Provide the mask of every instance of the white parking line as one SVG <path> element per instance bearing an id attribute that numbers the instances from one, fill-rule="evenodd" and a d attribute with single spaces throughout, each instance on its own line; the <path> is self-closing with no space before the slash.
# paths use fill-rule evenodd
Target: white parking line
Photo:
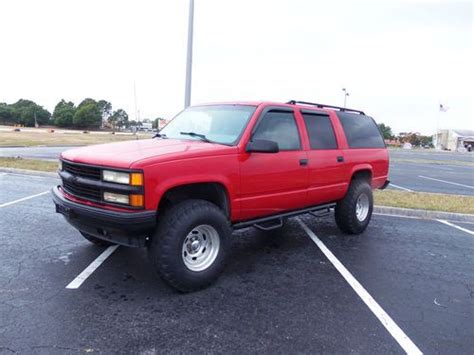
<path id="1" fill-rule="evenodd" d="M 462 227 L 452 223 L 445 220 L 437 219 L 437 221 L 444 224 L 452 227 L 467 233 L 473 235 L 474 235 L 474 231 L 468 230 L 470 229 L 464 228 Z"/>
<path id="2" fill-rule="evenodd" d="M 423 354 L 420 350 L 402 330 L 381 307 L 365 289 L 344 266 L 325 245 L 298 217 L 298 221 L 307 234 L 315 243 L 337 270 L 343 277 L 382 324 L 403 349 L 407 354 Z"/>
<path id="3" fill-rule="evenodd" d="M 40 196 L 44 195 L 50 192 L 49 191 L 50 190 L 37 194 L 26 197 L 16 200 L 5 203 L 0 205 L 0 208 L 6 207 L 20 202 L 34 198 Z"/>
<path id="4" fill-rule="evenodd" d="M 467 185 L 453 182 L 448 181 L 444 180 L 438 179 L 433 178 L 420 175 L 418 176 L 421 178 L 428 179 L 430 180 L 437 181 L 441 182 L 458 186 L 474 189 L 474 186 Z"/>
<path id="5" fill-rule="evenodd" d="M 79 288 L 86 279 L 106 260 L 120 245 L 111 245 L 101 254 L 85 269 L 73 280 L 66 286 L 66 289 L 75 289 Z"/>
<path id="6" fill-rule="evenodd" d="M 392 186 L 399 189 L 409 192 L 413 192 L 413 190 L 397 185 L 396 185 L 392 183 L 390 183 L 389 186 Z"/>

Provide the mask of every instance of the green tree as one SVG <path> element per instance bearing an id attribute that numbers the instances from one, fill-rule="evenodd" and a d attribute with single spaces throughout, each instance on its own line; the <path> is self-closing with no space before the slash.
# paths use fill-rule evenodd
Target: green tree
<path id="1" fill-rule="evenodd" d="M 100 128 L 102 121 L 102 114 L 98 105 L 96 101 L 92 99 L 88 98 L 80 103 L 73 117 L 73 126 L 80 128 Z"/>
<path id="2" fill-rule="evenodd" d="M 413 146 L 419 146 L 421 143 L 420 134 L 415 132 L 406 132 L 408 133 L 402 132 L 404 133 L 400 133 L 399 140 L 403 143 L 409 143 Z"/>
<path id="3" fill-rule="evenodd" d="M 98 106 L 102 116 L 102 120 L 104 121 L 108 121 L 108 118 L 111 116 L 112 112 L 112 104 L 109 102 L 105 100 L 99 100 L 97 103 Z"/>
<path id="4" fill-rule="evenodd" d="M 84 106 L 92 104 L 96 105 L 98 104 L 97 101 L 91 98 L 85 98 L 78 106 L 78 108 L 80 108 Z"/>
<path id="5" fill-rule="evenodd" d="M 12 107 L 13 111 L 13 117 L 16 123 L 20 123 L 26 126 L 35 126 L 35 116 L 37 124 L 48 124 L 51 116 L 50 112 L 45 109 L 41 106 L 32 101 L 28 100 L 21 99 L 10 106 Z"/>
<path id="6" fill-rule="evenodd" d="M 16 123 L 14 119 L 14 115 L 13 108 L 9 105 L 5 103 L 0 103 L 0 123 L 4 124 L 9 123 Z"/>
<path id="7" fill-rule="evenodd" d="M 76 110 L 76 108 L 73 102 L 66 102 L 63 98 L 55 107 L 52 118 L 54 120 L 54 124 L 60 127 L 69 127 L 73 126 L 73 120 Z"/>
<path id="8" fill-rule="evenodd" d="M 384 139 L 393 139 L 394 137 L 392 130 L 390 126 L 383 124 L 385 123 L 380 123 L 379 125 L 378 123 L 379 130 L 380 130 L 382 134 Z"/>
<path id="9" fill-rule="evenodd" d="M 433 137 L 431 136 L 426 136 L 420 135 L 420 144 L 423 146 L 434 147 L 433 142 Z"/>
<path id="10" fill-rule="evenodd" d="M 128 114 L 123 109 L 119 109 L 115 111 L 114 111 L 110 117 L 109 116 L 108 121 L 113 127 L 114 132 L 117 126 L 120 129 L 120 128 L 126 126 L 124 127 L 128 127 L 129 123 L 128 118 Z"/>

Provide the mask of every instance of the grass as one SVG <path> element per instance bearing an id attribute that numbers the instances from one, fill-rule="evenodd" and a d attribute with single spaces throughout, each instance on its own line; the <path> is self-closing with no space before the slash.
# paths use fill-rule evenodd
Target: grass
<path id="1" fill-rule="evenodd" d="M 0 167 L 21 169 L 41 171 L 52 172 L 56 172 L 58 167 L 58 163 L 54 161 L 18 158 L 0 157 Z"/>
<path id="2" fill-rule="evenodd" d="M 469 214 L 474 214 L 474 196 L 453 195 L 432 193 L 406 192 L 402 191 L 382 190 L 376 190 L 374 193 L 374 201 L 375 205 L 406 208 L 449 212 Z"/>
<path id="3" fill-rule="evenodd" d="M 53 146 L 84 145 L 88 145 L 122 141 L 130 140 L 151 138 L 151 134 L 124 135 L 107 133 L 97 134 L 92 133 L 86 134 L 80 132 L 62 133 L 37 132 L 27 131 L 24 132 L 2 131 L 0 133 L 0 146 Z"/>

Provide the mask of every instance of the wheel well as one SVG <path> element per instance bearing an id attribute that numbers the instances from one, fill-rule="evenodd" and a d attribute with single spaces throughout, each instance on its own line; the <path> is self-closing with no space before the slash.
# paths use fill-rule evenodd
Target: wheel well
<path id="1" fill-rule="evenodd" d="M 353 173 L 351 180 L 351 182 L 355 180 L 365 180 L 370 183 L 371 183 L 372 178 L 372 174 L 370 170 L 366 169 L 362 170 L 359 170 Z"/>
<path id="2" fill-rule="evenodd" d="M 230 216 L 230 212 L 229 201 L 226 189 L 221 183 L 197 183 L 193 184 L 185 185 L 175 187 L 167 191 L 162 197 L 158 206 L 158 212 L 165 209 L 180 202 L 191 199 L 199 199 L 208 201 L 215 204 L 225 212 L 227 216 Z"/>

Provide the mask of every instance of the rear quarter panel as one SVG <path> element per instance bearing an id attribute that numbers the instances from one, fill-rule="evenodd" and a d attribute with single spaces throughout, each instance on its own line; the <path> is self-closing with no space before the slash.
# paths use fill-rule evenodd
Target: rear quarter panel
<path id="1" fill-rule="evenodd" d="M 349 172 L 349 176 L 352 177 L 357 171 L 364 170 L 370 170 L 372 177 L 372 189 L 380 188 L 388 178 L 389 157 L 387 149 L 383 148 L 361 148 L 357 149 L 344 149 L 344 155 L 346 166 Z"/>

